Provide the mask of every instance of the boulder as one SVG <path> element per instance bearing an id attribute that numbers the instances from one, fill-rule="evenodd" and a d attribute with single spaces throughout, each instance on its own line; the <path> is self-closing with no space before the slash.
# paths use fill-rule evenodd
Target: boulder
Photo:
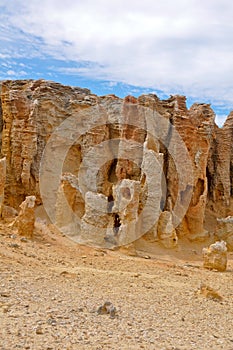
<path id="1" fill-rule="evenodd" d="M 212 244 L 207 248 L 203 248 L 203 264 L 204 268 L 217 270 L 222 272 L 226 270 L 227 266 L 227 249 L 226 242 L 222 241 L 218 241 L 213 244 Z"/>

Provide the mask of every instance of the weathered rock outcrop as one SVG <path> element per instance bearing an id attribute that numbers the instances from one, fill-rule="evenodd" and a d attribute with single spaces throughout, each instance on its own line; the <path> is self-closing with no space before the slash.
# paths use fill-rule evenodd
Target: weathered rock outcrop
<path id="1" fill-rule="evenodd" d="M 144 95 L 137 98 L 131 96 L 121 99 L 113 95 L 98 97 L 86 89 L 74 88 L 42 80 L 22 80 L 20 81 L 5 81 L 1 83 L 0 110 L 1 156 L 6 158 L 6 179 L 4 191 L 4 203 L 17 209 L 26 196 L 36 195 L 37 206 L 43 203 L 52 221 L 64 232 L 78 241 L 110 247 L 115 245 L 128 244 L 146 234 L 153 239 L 159 238 L 168 247 L 176 246 L 178 238 L 185 235 L 191 239 L 204 239 L 209 235 L 208 230 L 214 231 L 217 227 L 217 218 L 233 214 L 233 113 L 230 114 L 222 129 L 215 126 L 214 113 L 208 104 L 195 104 L 187 110 L 185 96 L 173 96 L 166 100 L 161 100 L 154 94 Z"/>
<path id="2" fill-rule="evenodd" d="M 160 216 L 159 218 L 157 231 L 159 240 L 160 240 L 163 245 L 167 248 L 172 248 L 176 247 L 178 238 L 177 237 L 176 231 L 173 226 L 172 221 L 172 217 L 171 212 L 167 211 L 163 211 Z"/>
<path id="3" fill-rule="evenodd" d="M 222 272 L 226 270 L 227 266 L 227 250 L 226 243 L 223 241 L 217 241 L 216 243 L 212 244 L 207 248 L 203 248 L 203 266 L 208 269 L 214 269 Z"/>
<path id="4" fill-rule="evenodd" d="M 27 196 L 25 200 L 21 203 L 18 217 L 16 218 L 14 222 L 14 227 L 18 229 L 17 230 L 19 235 L 24 236 L 28 238 L 32 238 L 35 225 L 35 205 L 36 197 L 34 196 Z"/>
<path id="5" fill-rule="evenodd" d="M 207 169 L 208 185 L 208 196 L 209 200 L 208 207 L 216 213 L 218 217 L 224 217 L 232 215 L 233 201 L 233 131 L 233 112 L 231 112 L 224 124 L 222 128 L 215 126 L 211 141 L 211 148 L 209 153 Z"/>
<path id="6" fill-rule="evenodd" d="M 2 147 L 1 151 L 2 155 L 6 157 L 7 163 L 7 178 L 5 191 L 6 201 L 10 206 L 17 207 L 24 200 L 27 195 L 35 194 L 39 199 L 39 171 L 42 154 L 46 143 L 54 129 L 65 119 L 75 112 L 77 108 L 83 104 L 88 107 L 89 101 L 85 102 L 89 92 L 88 90 L 68 87 L 63 87 L 59 84 L 43 81 L 24 80 L 20 81 L 6 81 L 2 83 L 1 94 L 1 103 L 3 123 L 2 140 Z"/>
<path id="7" fill-rule="evenodd" d="M 2 158 L 4 159 L 0 159 L 0 218 L 2 215 L 3 206 L 4 200 L 4 193 L 6 178 L 6 158 Z"/>
<path id="8" fill-rule="evenodd" d="M 229 251 L 233 251 L 233 216 L 228 216 L 228 217 L 220 219 L 217 219 L 217 224 L 218 222 L 216 233 L 217 238 L 225 241 L 227 245 L 227 247 Z"/>

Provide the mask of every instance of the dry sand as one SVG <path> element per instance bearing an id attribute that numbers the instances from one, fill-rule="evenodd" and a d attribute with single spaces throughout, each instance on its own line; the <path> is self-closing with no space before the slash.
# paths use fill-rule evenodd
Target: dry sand
<path id="1" fill-rule="evenodd" d="M 144 250 L 137 250 L 137 256 L 126 255 L 123 251 L 104 251 L 78 245 L 61 234 L 55 232 L 38 232 L 33 240 L 26 240 L 18 236 L 5 225 L 0 224 L 0 350 L 25 349 L 45 350 L 102 349 L 164 349 L 233 350 L 233 253 L 229 253 L 228 268 L 224 273 L 203 269 L 201 252 L 203 244 L 193 244 L 183 241 L 176 250 L 167 250 L 154 243 L 145 242 Z M 97 315 L 97 309 L 106 301 L 110 301 L 117 310 L 115 319 L 109 315 Z M 213 288 L 222 299 L 213 300 L 211 294 L 197 293 L 202 282 Z"/>

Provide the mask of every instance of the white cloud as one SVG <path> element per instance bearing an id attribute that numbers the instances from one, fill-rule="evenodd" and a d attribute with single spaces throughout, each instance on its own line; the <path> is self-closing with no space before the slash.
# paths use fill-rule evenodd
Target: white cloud
<path id="1" fill-rule="evenodd" d="M 9 58 L 9 55 L 1 53 L 0 54 L 0 59 L 4 59 Z"/>
<path id="2" fill-rule="evenodd" d="M 17 73 L 16 72 L 12 70 L 9 70 L 5 73 L 9 76 L 15 76 Z"/>
<path id="3" fill-rule="evenodd" d="M 77 61 L 94 62 L 78 68 L 63 68 L 67 74 L 80 74 L 90 78 L 97 78 L 106 79 L 114 82 L 119 81 L 134 85 L 159 89 L 167 93 L 182 93 L 201 100 L 209 98 L 213 101 L 222 101 L 232 107 L 233 103 L 233 28 L 232 24 L 233 8 L 233 2 L 226 0 L 166 0 L 162 1 L 150 0 L 127 0 L 87 0 L 83 1 L 63 0 L 33 0 L 25 2 L 18 0 L 1 0 L 7 10 L 3 17 L 5 38 L 7 38 L 7 28 L 17 28 L 21 30 L 18 34 L 21 39 L 26 41 L 26 47 L 31 48 L 30 56 L 49 54 L 56 58 Z M 14 53 L 22 58 L 26 53 L 23 51 Z M 36 36 L 36 43 L 33 47 L 33 40 Z M 8 37 L 8 41 L 16 38 Z"/>
<path id="4" fill-rule="evenodd" d="M 28 77 L 28 76 L 27 72 L 22 70 L 19 71 L 17 70 L 10 69 L 5 72 L 0 71 L 0 80 L 9 79 L 17 79 L 24 78 Z"/>

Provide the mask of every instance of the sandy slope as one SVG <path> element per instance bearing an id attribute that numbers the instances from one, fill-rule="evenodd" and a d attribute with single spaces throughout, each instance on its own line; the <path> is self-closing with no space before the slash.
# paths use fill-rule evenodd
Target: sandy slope
<path id="1" fill-rule="evenodd" d="M 59 350 L 84 349 L 188 349 L 233 350 L 233 253 L 229 254 L 228 270 L 224 273 L 209 271 L 202 268 L 201 246 L 182 242 L 176 251 L 165 250 L 158 246 L 144 242 L 148 252 L 137 251 L 137 256 L 126 255 L 119 251 L 102 251 L 78 245 L 56 232 L 38 232 L 33 241 L 22 240 L 8 228 L 0 224 L 0 350 L 23 349 Z M 196 293 L 202 281 L 215 289 L 223 298 L 221 302 Z M 112 320 L 109 315 L 98 315 L 96 309 L 106 301 L 111 301 L 118 311 L 116 317 Z"/>

